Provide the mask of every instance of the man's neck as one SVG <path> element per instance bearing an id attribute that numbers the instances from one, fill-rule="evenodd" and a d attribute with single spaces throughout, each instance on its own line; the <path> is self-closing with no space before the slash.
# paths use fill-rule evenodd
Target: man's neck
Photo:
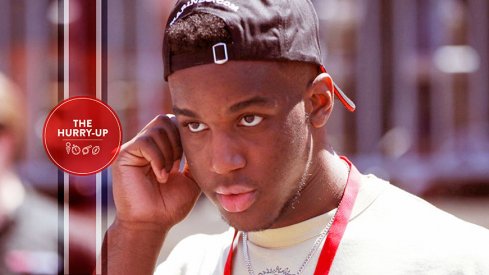
<path id="1" fill-rule="evenodd" d="M 325 213 L 337 207 L 341 199 L 349 173 L 349 168 L 346 162 L 341 159 L 332 152 L 324 150 L 317 154 L 316 159 L 313 160 L 310 169 L 306 172 L 310 175 L 306 179 L 300 196 L 296 202 L 289 207 L 282 213 L 282 217 L 271 228 L 278 228 L 298 223 L 307 220 Z"/>

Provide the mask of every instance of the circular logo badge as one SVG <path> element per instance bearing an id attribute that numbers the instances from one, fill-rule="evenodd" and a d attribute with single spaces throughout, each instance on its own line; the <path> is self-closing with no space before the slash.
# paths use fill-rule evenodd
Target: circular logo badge
<path id="1" fill-rule="evenodd" d="M 96 173 L 108 167 L 115 159 L 119 152 L 122 139 L 122 134 L 120 122 L 115 112 L 106 104 L 98 99 L 87 97 L 73 97 L 63 101 L 54 108 L 48 116 L 44 125 L 43 134 L 43 140 L 45 149 L 51 161 L 61 169 L 71 174 L 80 175 L 88 175 Z"/>

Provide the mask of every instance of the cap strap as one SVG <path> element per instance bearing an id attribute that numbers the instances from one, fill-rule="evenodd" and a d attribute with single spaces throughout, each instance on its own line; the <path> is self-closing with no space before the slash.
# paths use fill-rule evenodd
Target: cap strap
<path id="1" fill-rule="evenodd" d="M 223 64 L 227 62 L 228 61 L 228 57 L 227 46 L 225 43 L 216 43 L 212 48 L 213 52 L 214 62 L 216 64 Z M 217 52 L 219 47 L 221 47 L 223 50 L 224 57 L 223 58 L 219 58 L 219 54 Z"/>
<path id="2" fill-rule="evenodd" d="M 170 66 L 170 74 L 176 71 L 180 70 L 194 66 L 214 63 L 217 64 L 223 64 L 234 57 L 232 43 L 221 43 L 214 44 L 211 48 L 204 49 L 200 51 L 185 53 L 177 55 L 171 55 Z"/>
<path id="3" fill-rule="evenodd" d="M 356 106 L 353 101 L 346 96 L 346 95 L 338 86 L 333 80 L 333 91 L 340 101 L 348 111 L 353 112 L 355 111 L 356 107 Z M 328 73 L 327 72 L 324 66 L 321 65 L 320 67 L 322 72 L 324 73 Z"/>

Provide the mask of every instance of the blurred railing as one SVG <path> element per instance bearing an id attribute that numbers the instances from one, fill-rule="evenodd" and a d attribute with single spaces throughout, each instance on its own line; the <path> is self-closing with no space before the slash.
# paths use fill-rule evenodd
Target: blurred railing
<path id="1" fill-rule="evenodd" d="M 415 193 L 424 193 L 434 183 L 489 184 L 489 57 L 489 2 L 482 0 L 456 1 L 434 0 L 427 1 L 382 0 L 363 1 L 316 1 L 318 12 L 323 26 L 326 30 L 323 34 L 327 51 L 326 62 L 346 91 L 351 92 L 359 108 L 355 115 L 336 110 L 339 120 L 328 128 L 334 143 L 339 150 L 353 156 L 363 170 L 370 171 L 389 179 Z M 338 46 L 337 38 L 347 42 Z M 341 30 L 339 37 L 329 35 L 336 35 Z"/>

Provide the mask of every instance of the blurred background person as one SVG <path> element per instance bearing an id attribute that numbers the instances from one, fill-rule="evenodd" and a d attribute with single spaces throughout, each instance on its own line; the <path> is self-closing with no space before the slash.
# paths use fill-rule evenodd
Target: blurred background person
<path id="1" fill-rule="evenodd" d="M 57 204 L 38 192 L 26 182 L 23 182 L 16 172 L 16 163 L 23 145 L 23 114 L 19 89 L 2 74 L 0 74 L 0 274 L 55 274 L 59 271 L 57 216 Z"/>

